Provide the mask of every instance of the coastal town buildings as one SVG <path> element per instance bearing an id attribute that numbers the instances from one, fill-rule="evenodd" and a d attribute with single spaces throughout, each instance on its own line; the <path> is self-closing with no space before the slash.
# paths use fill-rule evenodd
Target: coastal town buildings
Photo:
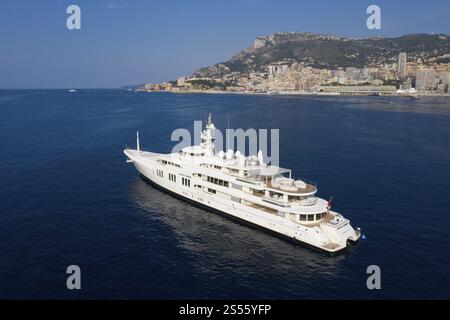
<path id="1" fill-rule="evenodd" d="M 408 55 L 404 52 L 400 52 L 397 66 L 398 67 L 397 74 L 398 78 L 401 79 L 405 76 L 406 72 L 407 56 Z"/>
<path id="2" fill-rule="evenodd" d="M 449 94 L 450 66 L 450 55 L 441 57 L 441 60 L 425 60 L 420 57 L 408 58 L 407 53 L 401 52 L 396 60 L 381 61 L 369 63 L 362 68 L 352 67 L 338 68 L 334 69 L 313 67 L 304 61 L 297 61 L 290 59 L 283 59 L 249 72 L 231 71 L 227 66 L 219 64 L 215 68 L 216 73 L 214 77 L 203 76 L 198 74 L 180 77 L 174 81 L 157 84 L 146 84 L 139 90 L 148 91 L 201 92 L 235 92 L 258 93 L 300 94 L 370 95 Z M 254 46 L 263 46 L 266 40 L 257 38 Z"/>

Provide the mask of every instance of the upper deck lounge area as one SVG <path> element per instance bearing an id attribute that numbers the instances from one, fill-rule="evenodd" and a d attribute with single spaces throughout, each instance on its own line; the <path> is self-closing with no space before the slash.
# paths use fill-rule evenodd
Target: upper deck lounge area
<path id="1" fill-rule="evenodd" d="M 317 191 L 317 187 L 313 185 L 306 183 L 305 182 L 305 186 L 301 188 L 297 187 L 293 184 L 294 185 L 285 185 L 275 184 L 271 182 L 273 181 L 268 181 L 267 184 L 267 188 L 283 193 L 299 195 L 308 194 L 312 194 L 316 192 Z"/>

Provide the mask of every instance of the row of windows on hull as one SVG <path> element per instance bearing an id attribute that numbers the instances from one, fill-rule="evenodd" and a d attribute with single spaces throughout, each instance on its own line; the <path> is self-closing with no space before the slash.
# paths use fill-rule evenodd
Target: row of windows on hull
<path id="1" fill-rule="evenodd" d="M 169 165 L 174 166 L 180 168 L 182 167 L 178 164 L 176 164 L 172 162 L 165 160 L 161 160 L 161 163 L 164 165 Z"/>
<path id="2" fill-rule="evenodd" d="M 198 156 L 205 156 L 205 153 L 203 152 L 197 153 L 193 153 L 185 152 L 181 150 L 179 152 L 180 155 L 185 156 L 193 156 L 191 157 Z"/>
<path id="3" fill-rule="evenodd" d="M 190 179 L 186 178 L 183 177 L 182 180 L 182 184 L 185 186 L 190 187 Z"/>
<path id="4" fill-rule="evenodd" d="M 182 185 L 190 187 L 190 179 L 182 177 Z M 169 180 L 173 182 L 175 182 L 177 181 L 177 177 L 175 174 L 169 173 L 168 176 Z M 164 178 L 164 174 L 163 170 L 157 169 L 156 170 L 156 175 L 159 177 Z"/>
<path id="5" fill-rule="evenodd" d="M 216 184 L 222 186 L 229 187 L 229 182 L 224 180 L 215 178 L 208 176 L 207 179 L 208 182 Z"/>

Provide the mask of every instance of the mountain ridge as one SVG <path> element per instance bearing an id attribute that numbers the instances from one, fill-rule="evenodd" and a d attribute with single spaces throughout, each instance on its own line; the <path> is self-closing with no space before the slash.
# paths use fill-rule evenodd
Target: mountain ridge
<path id="1" fill-rule="evenodd" d="M 267 36 L 257 36 L 251 46 L 233 55 L 229 60 L 196 70 L 194 74 L 201 77 L 211 77 L 222 76 L 229 73 L 236 72 L 243 73 L 260 72 L 266 69 L 268 65 L 281 62 L 288 63 L 298 62 L 316 68 L 327 68 L 334 69 L 350 67 L 360 68 L 383 64 L 396 62 L 399 52 L 406 52 L 409 58 L 426 60 L 435 57 L 450 53 L 450 36 L 446 34 L 430 34 L 422 33 L 408 34 L 397 37 L 381 37 L 355 38 L 309 32 L 278 32 Z"/>

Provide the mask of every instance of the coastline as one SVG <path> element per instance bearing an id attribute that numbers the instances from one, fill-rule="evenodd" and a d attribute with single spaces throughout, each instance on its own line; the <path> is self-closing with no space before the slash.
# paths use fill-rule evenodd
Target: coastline
<path id="1" fill-rule="evenodd" d="M 230 91 L 218 90 L 135 90 L 135 92 L 153 93 L 154 92 L 163 93 L 186 94 L 224 94 L 247 95 L 274 96 L 291 96 L 324 97 L 393 97 L 402 97 L 414 99 L 429 98 L 450 98 L 450 93 L 441 94 L 433 93 L 421 93 L 417 95 L 405 94 L 398 93 L 388 94 L 360 94 L 356 93 L 351 95 L 338 93 L 303 92 L 289 91 L 282 91 L 273 93 L 261 92 Z"/>

